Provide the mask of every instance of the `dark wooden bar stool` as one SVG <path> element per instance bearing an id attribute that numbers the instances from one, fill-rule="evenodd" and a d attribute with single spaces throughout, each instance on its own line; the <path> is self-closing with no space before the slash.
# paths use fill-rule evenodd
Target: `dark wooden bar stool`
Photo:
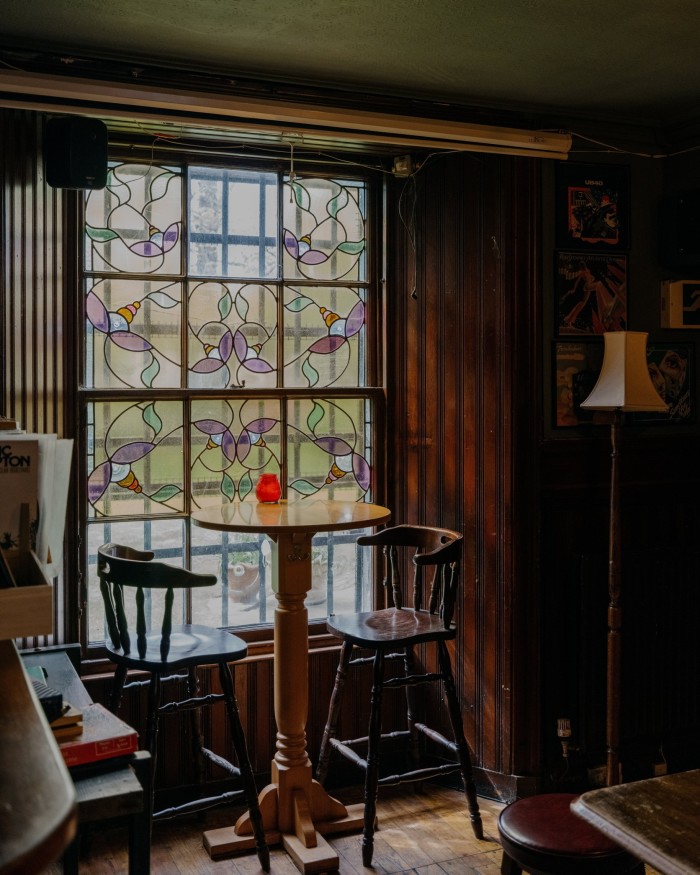
<path id="1" fill-rule="evenodd" d="M 498 832 L 503 851 L 501 875 L 520 875 L 525 872 L 535 875 L 635 875 L 644 875 L 644 865 L 638 860 L 572 812 L 569 806 L 577 795 L 564 793 L 549 793 L 517 800 L 501 811 L 498 822 Z"/>
<path id="2" fill-rule="evenodd" d="M 225 631 L 203 625 L 172 625 L 174 590 L 214 585 L 217 581 L 214 575 L 196 574 L 185 569 L 153 561 L 153 553 L 115 544 L 106 544 L 98 549 L 98 572 L 110 639 L 106 643 L 107 652 L 116 665 L 110 700 L 111 711 L 117 711 L 124 688 L 143 684 L 140 680 L 125 685 L 128 670 L 148 672 L 148 720 L 146 748 L 150 751 L 154 777 L 156 768 L 157 739 L 161 715 L 186 710 L 192 712 L 195 755 L 200 763 L 209 760 L 242 782 L 242 789 L 204 798 L 197 798 L 176 807 L 153 812 L 153 820 L 200 811 L 244 797 L 248 805 L 259 859 L 264 870 L 269 872 L 269 851 L 266 843 L 255 781 L 239 714 L 229 663 L 247 656 L 247 645 L 242 639 Z M 232 742 L 238 762 L 238 766 L 204 747 L 201 726 L 201 708 L 221 701 L 225 702 Z M 151 632 L 146 617 L 145 604 L 147 590 L 164 590 L 162 623 L 160 629 Z M 218 665 L 222 693 L 199 695 L 198 666 Z M 163 683 L 172 680 L 185 681 L 188 697 L 179 701 L 163 703 Z M 135 589 L 136 615 L 136 632 L 130 631 L 125 604 L 125 588 Z"/>
<path id="3" fill-rule="evenodd" d="M 373 854 L 377 794 L 380 786 L 419 782 L 457 772 L 461 772 L 474 834 L 479 840 L 484 836 L 472 771 L 469 749 L 465 738 L 447 643 L 458 634 L 453 619 L 463 538 L 459 533 L 447 529 L 402 525 L 358 538 L 357 544 L 380 547 L 388 560 L 385 587 L 391 608 L 364 613 L 332 616 L 327 620 L 328 631 L 342 640 L 339 664 L 320 751 L 317 775 L 319 782 L 325 782 L 332 748 L 365 771 L 365 802 L 362 850 L 363 864 L 370 867 Z M 372 661 L 374 666 L 368 737 L 342 741 L 335 737 L 348 668 Z M 414 688 L 427 682 L 443 684 L 453 736 L 451 741 L 418 719 Z M 407 703 L 407 729 L 382 734 L 381 717 L 382 695 L 385 688 L 405 688 Z M 380 743 L 389 738 L 393 740 L 404 738 L 409 742 L 410 763 L 403 772 L 380 778 Z M 449 754 L 450 762 L 421 767 L 420 736 L 430 739 Z M 437 649 L 439 672 L 421 672 L 417 666 L 415 648 L 422 644 L 433 644 Z M 414 566 L 412 593 L 408 600 L 402 591 L 399 558 L 400 551 L 406 552 L 405 562 Z M 397 658 L 403 663 L 403 674 L 385 678 L 385 662 Z M 354 647 L 373 651 L 372 657 L 351 659 Z M 353 748 L 367 746 L 366 760 Z M 424 586 L 424 569 L 431 582 Z M 407 599 L 411 606 L 403 607 Z"/>

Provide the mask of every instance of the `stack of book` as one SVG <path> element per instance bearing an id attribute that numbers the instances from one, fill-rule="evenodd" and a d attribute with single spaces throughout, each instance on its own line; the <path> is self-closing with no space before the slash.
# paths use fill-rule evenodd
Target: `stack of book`
<path id="1" fill-rule="evenodd" d="M 82 735 L 83 731 L 83 712 L 68 703 L 64 702 L 62 708 L 62 713 L 57 718 L 50 722 L 50 727 L 56 740 L 60 742 Z"/>
<path id="2" fill-rule="evenodd" d="M 64 762 L 70 767 L 106 761 L 131 754 L 138 749 L 138 735 L 136 731 L 99 703 L 93 703 L 84 707 L 82 712 L 71 708 L 72 714 L 67 714 L 58 719 L 68 721 L 54 730 Z M 62 736 L 57 734 L 65 730 L 67 734 Z"/>

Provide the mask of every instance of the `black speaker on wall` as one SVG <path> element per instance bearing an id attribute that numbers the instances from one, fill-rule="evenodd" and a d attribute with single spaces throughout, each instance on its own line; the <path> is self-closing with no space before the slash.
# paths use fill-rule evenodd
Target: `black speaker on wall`
<path id="1" fill-rule="evenodd" d="M 98 119 L 86 117 L 71 116 L 52 118 L 47 121 L 45 129 L 44 148 L 46 179 L 49 185 L 55 188 L 76 189 L 104 189 L 107 182 L 108 150 L 108 135 L 106 125 Z"/>
<path id="2" fill-rule="evenodd" d="M 700 190 L 691 190 L 666 196 L 661 201 L 659 211 L 659 260 L 662 266 L 673 272 L 685 273 L 689 270 L 700 270 Z"/>

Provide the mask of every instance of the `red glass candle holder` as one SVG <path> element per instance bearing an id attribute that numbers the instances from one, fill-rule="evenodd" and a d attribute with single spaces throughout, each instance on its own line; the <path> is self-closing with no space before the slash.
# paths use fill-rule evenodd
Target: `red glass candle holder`
<path id="1" fill-rule="evenodd" d="M 259 502 L 264 503 L 274 503 L 278 502 L 281 496 L 281 487 L 277 475 L 270 473 L 261 474 L 255 489 L 256 496 Z"/>

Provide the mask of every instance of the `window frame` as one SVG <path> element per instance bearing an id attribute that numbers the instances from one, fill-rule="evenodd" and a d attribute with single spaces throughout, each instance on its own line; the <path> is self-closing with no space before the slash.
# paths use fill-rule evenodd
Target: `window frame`
<path id="1" fill-rule="evenodd" d="M 367 184 L 367 280 L 360 284 L 366 288 L 366 385 L 362 388 L 323 387 L 319 389 L 296 387 L 254 390 L 242 388 L 225 389 L 228 398 L 278 398 L 281 404 L 294 397 L 315 398 L 340 397 L 369 399 L 373 406 L 372 445 L 372 502 L 385 503 L 386 490 L 385 471 L 386 394 L 382 349 L 384 333 L 383 317 L 386 264 L 384 208 L 386 192 L 380 171 L 365 167 L 360 174 L 354 161 L 344 162 L 342 155 L 329 162 L 305 161 L 297 155 L 294 161 L 304 165 L 304 174 L 316 177 L 363 179 Z M 90 641 L 87 618 L 88 578 L 88 550 L 87 453 L 86 409 L 91 401 L 134 399 L 138 390 L 85 388 L 85 281 L 101 272 L 85 269 L 83 220 L 86 195 L 83 191 L 75 217 L 77 232 L 75 279 L 79 292 L 75 314 L 77 342 L 75 352 L 75 397 L 80 428 L 76 449 L 78 463 L 79 589 L 78 599 L 79 639 L 92 671 L 97 672 L 104 659 L 104 645 Z M 230 626 L 250 644 L 249 657 L 271 655 L 274 618 L 270 617 L 267 623 Z M 182 166 L 185 191 L 187 184 L 186 165 L 225 167 L 221 154 L 209 156 L 195 149 L 185 154 L 156 149 L 158 163 Z M 288 162 L 235 156 L 231 169 L 270 172 L 286 177 Z M 186 388 L 157 390 L 160 399 L 184 400 L 187 409 L 194 398 L 220 397 L 223 390 Z M 326 631 L 325 618 L 314 618 L 309 621 L 310 650 L 328 646 L 333 640 Z M 185 548 L 189 553 L 191 505 L 187 499 L 184 512 L 166 515 L 170 519 L 183 519 Z M 139 158 L 128 150 L 110 149 L 109 160 L 141 163 Z M 181 282 L 185 291 L 190 281 L 205 278 L 187 274 L 187 253 L 183 245 Z M 375 604 L 383 590 L 375 569 L 371 574 L 372 598 Z M 162 515 L 139 515 L 140 519 L 164 519 Z M 322 283 L 328 286 L 349 284 L 342 280 Z M 283 289 L 283 277 L 279 274 L 272 279 Z M 279 197 L 285 189 L 279 185 Z M 254 278 L 264 283 L 266 277 Z"/>

